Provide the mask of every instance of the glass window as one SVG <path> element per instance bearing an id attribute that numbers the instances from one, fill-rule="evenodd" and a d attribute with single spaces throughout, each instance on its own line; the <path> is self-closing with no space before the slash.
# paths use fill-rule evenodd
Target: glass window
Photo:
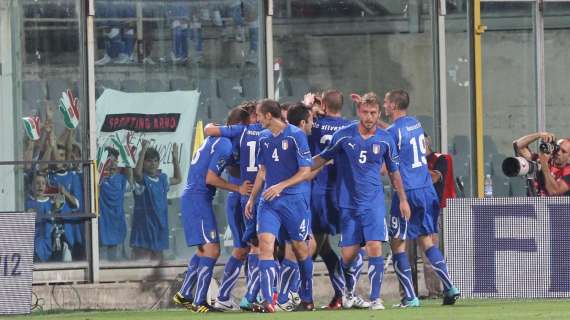
<path id="1" fill-rule="evenodd" d="M 502 196 L 525 195 L 525 178 L 507 178 L 502 171 L 502 162 L 506 156 L 513 156 L 513 140 L 537 130 L 536 79 L 534 20 L 534 3 L 486 3 L 482 8 L 482 24 L 489 26 L 483 37 L 483 86 L 484 108 L 484 156 L 485 174 L 490 174 L 493 182 L 493 196 Z"/>
<path id="2" fill-rule="evenodd" d="M 6 95 L 2 94 L 0 105 L 9 115 L 10 126 L 2 127 L 2 136 L 13 140 L 6 143 L 5 160 L 29 161 L 24 164 L 2 168 L 2 178 L 11 182 L 9 194 L 2 194 L 3 211 L 36 211 L 38 218 L 36 225 L 36 262 L 83 261 L 85 257 L 87 238 L 85 213 L 90 206 L 84 197 L 89 177 L 89 166 L 82 164 L 87 113 L 83 107 L 85 103 L 83 61 L 82 34 L 80 1 L 71 0 L 45 1 L 4 1 L 0 7 L 5 14 L 0 15 L 2 52 L 0 58 L 4 70 L 0 86 Z M 37 160 L 58 161 L 58 163 L 30 163 Z"/>
<path id="3" fill-rule="evenodd" d="M 258 99 L 264 94 L 264 61 L 263 56 L 261 0 L 228 0 L 214 1 L 96 0 L 96 85 L 98 130 L 99 168 L 103 176 L 100 194 L 101 209 L 99 222 L 100 256 L 103 264 L 127 260 L 186 260 L 195 249 L 186 246 L 180 207 L 180 194 L 184 187 L 191 160 L 196 121 L 224 123 L 231 108 L 244 101 Z M 143 140 L 147 140 L 152 152 L 146 151 L 145 156 L 158 160 L 159 171 L 145 167 L 142 177 L 130 174 L 140 157 Z M 214 204 L 220 237 L 226 240 L 228 235 L 225 211 L 225 192 L 218 192 Z M 173 154 L 177 147 L 181 180 L 173 181 L 176 167 Z M 222 242 L 230 245 L 223 253 L 227 254 L 231 250 L 231 241 Z M 114 160 L 105 168 L 106 159 Z M 148 190 L 155 190 L 157 194 L 150 194 Z"/>

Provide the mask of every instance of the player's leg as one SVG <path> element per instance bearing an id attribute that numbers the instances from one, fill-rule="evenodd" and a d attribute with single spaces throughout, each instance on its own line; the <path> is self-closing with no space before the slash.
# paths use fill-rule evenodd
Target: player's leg
<path id="1" fill-rule="evenodd" d="M 249 245 L 242 239 L 245 229 L 245 225 L 243 219 L 240 197 L 238 193 L 230 193 L 227 198 L 226 209 L 227 220 L 232 234 L 234 249 L 224 268 L 224 272 L 217 299 L 214 307 L 224 310 L 236 310 L 240 308 L 230 298 L 231 292 L 237 282 L 242 266 L 249 252 Z"/>
<path id="2" fill-rule="evenodd" d="M 437 246 L 433 244 L 432 235 L 437 234 L 437 222 L 439 214 L 439 202 L 433 186 L 425 189 L 415 191 L 414 198 L 417 198 L 418 216 L 421 217 L 421 224 L 419 241 L 421 247 L 437 275 L 440 279 L 444 287 L 444 294 L 443 305 L 453 305 L 460 295 L 459 291 L 453 284 L 448 272 L 446 263 L 442 253 Z"/>
<path id="3" fill-rule="evenodd" d="M 183 282 L 181 287 L 178 291 L 173 298 L 174 303 L 182 305 L 190 310 L 193 300 L 193 296 L 192 292 L 197 280 L 197 272 L 201 253 L 199 248 L 189 261 L 187 270 L 184 276 Z"/>
<path id="4" fill-rule="evenodd" d="M 298 277 L 294 276 L 299 274 L 299 268 L 296 257 L 293 251 L 292 245 L 289 243 L 285 243 L 285 252 L 284 257 L 281 263 L 281 267 L 279 271 L 278 286 L 278 294 L 276 310 L 285 311 L 294 311 L 295 304 L 289 298 L 289 294 L 293 285 L 298 281 Z"/>
<path id="5" fill-rule="evenodd" d="M 275 240 L 279 232 L 281 225 L 281 218 L 275 208 L 278 198 L 270 202 L 264 201 L 260 201 L 257 218 L 259 246 L 260 251 L 259 258 L 260 285 L 263 301 L 261 308 L 255 311 L 268 312 L 274 312 L 275 310 L 272 303 L 273 299 L 273 286 L 277 273 L 277 267 L 274 258 L 274 246 Z"/>
<path id="6" fill-rule="evenodd" d="M 327 234 L 322 234 L 320 239 L 321 245 L 319 250 L 319 254 L 325 263 L 334 292 L 334 296 L 328 306 L 329 309 L 340 309 L 342 306 L 342 297 L 345 287 L 345 281 L 342 269 L 342 263 L 340 257 L 335 253 L 330 244 L 329 235 Z"/>
<path id="7" fill-rule="evenodd" d="M 220 254 L 220 247 L 218 242 L 213 242 L 202 245 L 202 255 L 199 262 L 196 288 L 196 292 L 194 304 L 194 311 L 201 313 L 214 311 L 218 311 L 209 305 L 207 299 L 207 294 L 213 274 L 215 264 Z"/>
<path id="8" fill-rule="evenodd" d="M 247 271 L 246 282 L 247 290 L 246 294 L 240 303 L 240 308 L 247 310 L 251 310 L 254 302 L 255 302 L 260 289 L 259 257 L 259 248 L 256 228 L 257 222 L 257 214 L 258 202 L 253 209 L 253 217 L 251 218 L 244 217 L 245 231 L 241 239 L 250 245 L 250 251 L 247 257 Z M 241 196 L 241 203 L 243 209 L 249 198 L 245 196 Z"/>

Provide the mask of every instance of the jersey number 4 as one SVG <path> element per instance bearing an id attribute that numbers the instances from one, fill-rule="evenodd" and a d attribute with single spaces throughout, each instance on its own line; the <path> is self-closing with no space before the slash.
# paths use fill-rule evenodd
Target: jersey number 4
<path id="1" fill-rule="evenodd" d="M 426 152 L 425 138 L 423 134 L 422 134 L 417 137 L 412 137 L 411 141 L 410 139 L 410 144 L 412 145 L 413 151 L 414 161 L 412 164 L 412 168 L 417 168 L 422 166 L 423 165 L 427 165 Z"/>
<path id="2" fill-rule="evenodd" d="M 277 152 L 277 148 L 275 148 L 272 154 L 272 158 L 273 158 L 275 162 L 279 162 L 279 157 Z"/>

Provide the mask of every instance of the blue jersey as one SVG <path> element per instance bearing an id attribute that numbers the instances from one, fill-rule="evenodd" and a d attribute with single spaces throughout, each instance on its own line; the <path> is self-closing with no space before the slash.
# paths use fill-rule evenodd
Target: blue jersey
<path id="1" fill-rule="evenodd" d="M 50 173 L 49 180 L 50 185 L 57 187 L 62 186 L 75 197 L 75 203 L 71 203 L 66 199 L 63 206 L 59 211 L 63 214 L 68 214 L 72 212 L 76 212 L 81 209 L 82 187 L 80 179 L 77 172 L 69 170 L 59 171 Z M 74 246 L 77 242 L 79 244 L 83 243 L 83 229 L 81 225 L 82 220 L 77 218 L 68 218 L 64 220 L 64 228 L 67 242 L 70 246 Z"/>
<path id="2" fill-rule="evenodd" d="M 26 211 L 33 211 L 36 213 L 35 234 L 34 244 L 35 254 L 39 260 L 43 262 L 48 261 L 52 253 L 52 223 L 45 217 L 50 217 L 52 214 L 53 201 L 49 198 L 47 198 L 40 200 L 28 195 L 25 202 L 25 207 Z"/>
<path id="3" fill-rule="evenodd" d="M 299 171 L 300 167 L 310 167 L 312 163 L 311 155 L 305 133 L 295 126 L 288 124 L 280 134 L 276 136 L 269 130 L 262 131 L 260 137 L 259 142 L 258 163 L 265 166 L 266 171 L 265 184 L 265 188 L 275 185 L 294 176 Z M 309 187 L 307 183 L 301 183 L 284 189 L 282 193 L 291 194 L 306 193 Z"/>
<path id="4" fill-rule="evenodd" d="M 400 156 L 400 170 L 405 190 L 411 190 L 431 186 L 432 182 L 429 172 L 426 157 L 425 134 L 420 122 L 412 116 L 405 116 L 396 120 L 387 130 L 391 135 L 396 143 L 397 149 Z"/>
<path id="5" fill-rule="evenodd" d="M 312 155 L 320 154 L 330 143 L 333 134 L 337 131 L 349 125 L 353 121 L 338 117 L 323 116 L 325 117 L 318 118 L 314 123 L 309 138 L 309 143 Z M 336 171 L 334 166 L 326 165 L 313 180 L 312 189 L 313 193 L 323 194 L 328 190 L 332 190 L 335 185 L 336 177 Z"/>
<path id="6" fill-rule="evenodd" d="M 231 161 L 232 155 L 232 144 L 229 139 L 220 137 L 208 137 L 202 144 L 194 156 L 191 163 L 190 169 L 188 173 L 186 185 L 184 189 L 183 196 L 191 193 L 194 194 L 206 194 L 213 198 L 216 188 L 206 184 L 206 176 L 209 170 L 213 171 L 216 175 L 220 175 L 229 161 Z"/>
<path id="7" fill-rule="evenodd" d="M 125 174 L 119 173 L 115 173 L 101 179 L 99 191 L 99 206 L 100 210 L 99 223 L 99 236 L 101 244 L 107 246 L 112 246 L 121 244 L 125 239 L 127 232 L 124 204 L 124 195 L 127 190 L 127 178 Z"/>
<path id="8" fill-rule="evenodd" d="M 220 127 L 221 136 L 233 139 L 239 136 L 239 153 L 240 175 L 240 182 L 242 183 L 247 180 L 253 183 L 255 180 L 258 170 L 258 165 L 256 155 L 257 155 L 260 132 L 264 130 L 260 122 L 248 125 L 242 125 L 240 124 Z"/>
<path id="9" fill-rule="evenodd" d="M 333 135 L 331 143 L 320 155 L 324 159 L 329 160 L 340 154 L 342 161 L 337 161 L 338 172 L 341 176 L 337 185 L 339 207 L 351 209 L 365 209 L 375 204 L 369 200 L 377 198 L 379 193 L 383 193 L 383 185 L 380 176 L 382 166 L 384 162 L 390 172 L 398 171 L 398 155 L 392 138 L 387 132 L 379 128 L 373 136 L 363 139 L 358 130 L 358 123 L 354 123 L 349 126 L 338 131 Z"/>

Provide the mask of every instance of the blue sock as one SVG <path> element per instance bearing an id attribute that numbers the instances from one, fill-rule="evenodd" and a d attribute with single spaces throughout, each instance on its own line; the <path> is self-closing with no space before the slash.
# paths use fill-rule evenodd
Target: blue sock
<path id="1" fill-rule="evenodd" d="M 313 302 L 313 264 L 312 257 L 308 256 L 305 260 L 298 261 L 299 269 L 300 273 L 301 283 L 299 294 L 302 301 L 307 302 Z"/>
<path id="2" fill-rule="evenodd" d="M 396 274 L 400 283 L 404 288 L 405 297 L 408 301 L 416 298 L 412 279 L 411 270 L 407 254 L 404 252 L 393 254 L 393 263 Z"/>
<path id="3" fill-rule="evenodd" d="M 274 279 L 273 286 L 273 292 L 278 294 L 279 284 L 280 286 L 279 277 L 281 270 L 281 266 L 278 260 L 274 260 L 275 262 L 275 267 L 276 275 Z"/>
<path id="4" fill-rule="evenodd" d="M 370 283 L 370 302 L 380 298 L 381 287 L 384 274 L 384 259 L 381 255 L 380 257 L 370 257 L 368 263 L 369 261 L 368 275 Z"/>
<path id="5" fill-rule="evenodd" d="M 342 261 L 342 269 L 344 276 L 346 293 L 350 294 L 354 294 L 355 287 L 358 281 L 359 276 L 363 266 L 363 256 L 364 250 L 361 249 L 356 257 L 353 261 L 349 262 Z"/>
<path id="6" fill-rule="evenodd" d="M 272 303 L 273 299 L 273 284 L 275 280 L 276 276 L 276 266 L 274 260 L 260 260 L 259 262 L 260 282 L 263 299 L 266 302 Z"/>
<path id="7" fill-rule="evenodd" d="M 260 282 L 259 263 L 258 254 L 248 254 L 248 277 L 246 299 L 251 303 L 255 302 L 260 288 Z"/>
<path id="8" fill-rule="evenodd" d="M 209 288 L 213 273 L 213 269 L 215 265 L 216 259 L 208 257 L 201 257 L 198 269 L 197 283 L 195 305 L 199 305 L 206 302 L 207 294 Z"/>
<path id="9" fill-rule="evenodd" d="M 288 298 L 288 293 L 294 280 L 295 269 L 299 270 L 298 269 L 298 264 L 295 262 L 287 259 L 283 259 L 280 270 L 278 280 L 279 278 L 278 295 L 278 302 L 282 304 L 287 302 Z"/>
<path id="10" fill-rule="evenodd" d="M 293 274 L 293 278 L 291 284 L 289 288 L 291 292 L 299 293 L 300 281 L 300 272 L 298 263 L 295 263 Z"/>
<path id="11" fill-rule="evenodd" d="M 238 279 L 243 262 L 239 260 L 232 256 L 231 256 L 227 262 L 224 269 L 224 273 L 221 285 L 219 291 L 218 299 L 222 301 L 226 301 L 230 299 L 229 298 L 231 291 L 235 285 Z"/>
<path id="12" fill-rule="evenodd" d="M 181 288 L 180 287 L 179 293 L 187 299 L 192 299 L 192 289 L 196 283 L 198 266 L 200 261 L 200 257 L 194 254 L 189 262 L 187 271 L 184 278 Z"/>
<path id="13" fill-rule="evenodd" d="M 321 256 L 327 268 L 332 286 L 335 292 L 335 297 L 339 297 L 342 296 L 343 290 L 345 286 L 345 282 L 343 277 L 341 264 L 340 259 L 336 253 L 331 249 L 329 252 Z"/>
<path id="14" fill-rule="evenodd" d="M 433 269 L 436 273 L 440 279 L 445 289 L 446 290 L 450 290 L 448 289 L 454 286 L 449 276 L 445 260 L 441 252 L 436 246 L 432 246 L 432 247 L 428 249 L 425 253 L 432 266 Z"/>

